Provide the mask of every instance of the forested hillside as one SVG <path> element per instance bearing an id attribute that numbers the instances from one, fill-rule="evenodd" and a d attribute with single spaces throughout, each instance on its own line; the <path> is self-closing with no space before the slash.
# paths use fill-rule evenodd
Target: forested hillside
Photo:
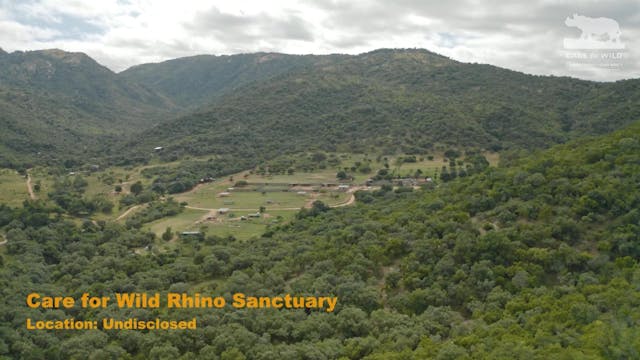
<path id="1" fill-rule="evenodd" d="M 159 125 L 126 144 L 128 157 L 132 158 L 156 146 L 164 146 L 166 158 L 192 154 L 229 154 L 244 158 L 271 157 L 277 154 L 319 149 L 329 151 L 404 153 L 426 153 L 438 144 L 499 150 L 505 148 L 541 148 L 587 134 L 602 134 L 621 127 L 640 117 L 640 81 L 634 80 L 611 83 L 597 83 L 567 78 L 533 76 L 486 65 L 460 63 L 424 50 L 379 50 L 369 53 L 337 59 L 330 63 L 306 67 L 268 80 L 244 86 L 214 101 L 209 109 Z"/>
<path id="2" fill-rule="evenodd" d="M 347 56 L 341 55 L 320 56 L 314 55 L 291 55 L 275 53 L 253 53 L 224 56 L 204 55 L 174 59 L 159 63 L 138 65 L 119 73 L 119 77 L 141 84 L 165 95 L 181 106 L 192 109 L 211 103 L 214 99 L 243 85 L 264 80 L 274 76 L 284 74 L 310 65 L 330 64 Z"/>
<path id="3" fill-rule="evenodd" d="M 640 81 L 632 80 L 610 83 L 597 83 L 567 78 L 533 76 L 486 65 L 460 63 L 425 50 L 379 50 L 355 56 L 340 55 L 300 56 L 266 53 L 225 56 L 198 56 L 136 66 L 117 75 L 83 54 L 51 50 L 25 52 L 0 53 L 0 124 L 5 130 L 0 137 L 0 166 L 23 167 L 35 163 L 61 164 L 70 159 L 72 163 L 123 164 L 150 160 L 154 147 L 163 146 L 162 159 L 178 159 L 188 155 L 225 155 L 252 166 L 277 155 L 318 149 L 333 152 L 424 153 L 439 145 L 480 148 L 496 151 L 505 148 L 542 148 L 586 134 L 603 134 L 619 128 L 640 116 Z"/>
<path id="4" fill-rule="evenodd" d="M 83 53 L 70 53 L 59 50 L 43 50 L 26 52 L 0 53 L 0 126 L 3 130 L 0 136 L 0 166 L 16 166 L 20 164 L 58 160 L 77 159 L 82 155 L 82 162 L 89 162 L 88 155 L 99 155 L 102 147 L 108 147 L 117 138 L 154 125 L 176 113 L 177 108 L 171 100 L 145 87 L 117 77 L 115 73 L 97 63 Z"/>
<path id="5" fill-rule="evenodd" d="M 508 167 L 488 168 L 480 173 L 417 190 L 384 186 L 375 192 L 358 192 L 356 206 L 330 209 L 320 203 L 300 213 L 295 221 L 247 242 L 210 236 L 202 240 L 185 237 L 174 251 L 137 255 L 134 250 L 154 243 L 153 235 L 109 223 L 86 222 L 80 227 L 34 202 L 20 209 L 0 208 L 0 224 L 6 232 L 7 252 L 1 257 L 2 291 L 0 355 L 37 359 L 82 358 L 322 359 L 326 358 L 375 359 L 561 359 L 631 359 L 640 357 L 640 159 L 640 122 L 621 131 L 593 139 L 583 139 L 535 153 Z M 295 310 L 258 310 L 216 309 L 193 310 L 115 309 L 27 310 L 23 301 L 30 291 L 78 295 L 84 292 L 109 296 L 116 292 L 198 292 L 225 296 L 237 292 L 259 295 L 337 295 L 340 299 L 335 313 Z M 110 317 L 151 319 L 158 316 L 181 319 L 198 317 L 197 331 L 129 331 L 36 332 L 24 330 L 25 317 L 60 319 L 73 315 L 76 319 Z"/>

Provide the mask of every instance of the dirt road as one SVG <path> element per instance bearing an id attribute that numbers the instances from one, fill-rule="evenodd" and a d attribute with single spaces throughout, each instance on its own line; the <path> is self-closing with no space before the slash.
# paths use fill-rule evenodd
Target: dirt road
<path id="1" fill-rule="evenodd" d="M 27 180 L 26 182 L 29 195 L 30 199 L 32 200 L 36 200 L 36 197 L 33 190 L 32 185 L 32 180 L 31 176 L 29 172 L 32 169 L 28 169 L 27 172 Z"/>
<path id="2" fill-rule="evenodd" d="M 122 219 L 127 216 L 130 212 L 136 209 L 142 205 L 136 205 L 132 207 L 126 210 L 126 211 L 116 218 L 116 221 L 118 221 Z"/>
<path id="3" fill-rule="evenodd" d="M 351 194 L 350 198 L 346 201 L 342 203 L 331 205 L 328 207 L 334 208 L 346 206 L 353 204 L 355 201 L 355 195 Z M 279 211 L 299 211 L 302 207 L 277 208 L 267 207 L 270 209 L 268 210 Z M 185 208 L 196 210 L 207 211 L 215 211 L 218 209 L 210 208 L 206 208 L 190 206 L 186 205 Z M 255 208 L 230 208 L 229 212 L 236 211 L 255 211 Z M 306 208 L 311 208 L 312 203 L 309 203 L 304 206 Z"/>

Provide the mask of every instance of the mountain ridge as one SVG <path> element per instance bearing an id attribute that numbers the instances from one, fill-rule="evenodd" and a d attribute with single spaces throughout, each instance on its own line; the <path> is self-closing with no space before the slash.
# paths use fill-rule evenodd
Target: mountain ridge
<path id="1" fill-rule="evenodd" d="M 266 81 L 249 84 L 228 93 L 193 114 L 164 123 L 144 132 L 141 142 L 128 142 L 125 146 L 140 152 L 153 146 L 163 146 L 169 156 L 237 153 L 247 157 L 252 153 L 263 155 L 314 149 L 332 151 L 427 153 L 433 150 L 434 146 L 478 147 L 493 150 L 505 148 L 542 148 L 583 135 L 606 133 L 621 127 L 640 117 L 640 109 L 634 104 L 640 101 L 640 80 L 609 83 L 600 83 L 563 77 L 534 76 L 489 65 L 461 63 L 425 50 L 402 50 L 385 49 L 337 60 L 332 63 L 306 67 L 273 77 Z"/>
<path id="2" fill-rule="evenodd" d="M 168 60 L 162 62 L 136 65 L 119 73 L 120 77 L 142 84 L 172 98 L 175 102 L 192 110 L 209 103 L 219 96 L 240 86 L 254 82 L 259 81 L 333 58 L 338 58 L 343 55 L 293 55 L 277 53 L 259 52 L 254 53 L 227 55 L 198 55 Z"/>
<path id="3" fill-rule="evenodd" d="M 99 152 L 103 143 L 110 143 L 120 136 L 150 126 L 155 122 L 169 117 L 177 112 L 177 108 L 170 99 L 140 85 L 119 78 L 110 70 L 83 53 L 70 53 L 57 49 L 7 53 L 0 57 L 0 124 L 7 130 L 0 138 L 0 144 L 6 149 L 0 157 L 0 162 L 4 166 L 15 166 L 19 163 L 39 161 L 46 162 L 65 157 L 81 157 Z"/>
<path id="4" fill-rule="evenodd" d="M 610 132 L 640 117 L 640 79 L 602 83 L 565 77 L 531 75 L 490 65 L 462 63 L 424 49 L 380 49 L 357 55 L 291 55 L 276 53 L 259 53 L 217 56 L 201 55 L 136 66 L 116 74 L 85 54 L 51 50 L 5 53 L 0 58 L 0 108 L 5 110 L 0 120 L 9 131 L 0 138 L 0 146 L 8 150 L 0 161 L 5 165 L 13 166 L 21 162 L 45 161 L 90 155 L 93 161 L 111 162 L 146 161 L 154 147 L 165 146 L 164 159 L 175 159 L 185 155 L 226 154 L 267 157 L 281 153 L 311 149 L 333 151 L 425 153 L 436 147 L 474 147 L 496 150 L 507 148 L 539 148 L 566 141 L 577 136 Z M 51 141 L 50 132 L 59 140 Z"/>

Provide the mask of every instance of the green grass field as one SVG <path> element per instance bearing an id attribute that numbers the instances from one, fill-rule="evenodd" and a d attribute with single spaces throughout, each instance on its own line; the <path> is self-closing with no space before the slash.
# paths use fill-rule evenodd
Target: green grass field
<path id="1" fill-rule="evenodd" d="M 228 236 L 231 235 L 241 240 L 245 240 L 254 236 L 258 236 L 265 232 L 269 225 L 274 225 L 281 224 L 292 219 L 296 211 L 277 210 L 271 211 L 267 210 L 260 218 L 247 218 L 247 220 L 240 220 L 239 217 L 248 215 L 248 211 L 232 211 L 228 214 L 219 216 L 214 220 L 206 220 L 210 212 L 206 211 L 186 208 L 181 214 L 171 217 L 157 220 L 146 225 L 144 229 L 152 232 L 159 236 L 170 226 L 173 232 L 192 231 L 203 231 L 208 235 Z"/>
<path id="2" fill-rule="evenodd" d="M 175 200 L 187 202 L 190 206 L 211 209 L 225 208 L 236 209 L 243 209 L 247 211 L 253 210 L 257 211 L 261 206 L 274 210 L 283 209 L 300 208 L 313 201 L 318 200 L 322 201 L 330 205 L 340 203 L 346 201 L 349 195 L 342 192 L 333 191 L 319 192 L 306 191 L 304 195 L 299 194 L 295 191 L 275 191 L 262 193 L 261 191 L 236 191 L 238 190 L 227 191 L 227 184 L 223 183 L 212 183 L 199 186 L 196 190 L 175 196 Z M 230 192 L 229 196 L 222 197 L 218 194 L 222 192 Z"/>
<path id="3" fill-rule="evenodd" d="M 190 209 L 184 209 L 184 211 L 176 216 L 160 219 L 147 224 L 144 228 L 159 235 L 165 231 L 167 227 L 171 227 L 175 231 L 182 231 L 199 230 L 199 225 L 196 223 L 204 218 L 208 212 L 206 211 Z"/>
<path id="4" fill-rule="evenodd" d="M 310 173 L 298 171 L 291 175 L 252 175 L 245 180 L 252 182 L 262 182 L 285 183 L 336 183 L 337 181 L 336 177 L 337 169 L 332 168 L 330 169 L 320 169 Z"/>
<path id="5" fill-rule="evenodd" d="M 336 205 L 348 201 L 351 194 L 318 186 L 291 189 L 286 185 L 274 184 L 304 184 L 349 183 L 337 180 L 336 175 L 338 171 L 345 170 L 354 177 L 352 185 L 360 185 L 388 164 L 390 173 L 402 177 L 409 177 L 414 175 L 418 169 L 422 171 L 422 176 L 431 176 L 444 165 L 448 165 L 441 154 L 434 154 L 431 160 L 424 156 L 417 156 L 417 163 L 401 163 L 396 160 L 400 156 L 368 157 L 364 155 L 343 153 L 336 156 L 342 161 L 339 165 L 309 172 L 297 171 L 290 175 L 257 175 L 248 170 L 221 178 L 214 182 L 200 185 L 188 192 L 172 195 L 178 201 L 188 203 L 188 206 L 205 209 L 201 210 L 188 208 L 182 213 L 176 216 L 162 219 L 146 224 L 144 228 L 159 235 L 169 226 L 176 232 L 204 229 L 206 233 L 223 236 L 232 235 L 239 239 L 246 239 L 261 234 L 276 221 L 282 223 L 290 220 L 301 207 L 309 206 L 314 200 L 320 200 L 329 205 Z M 113 221 L 127 210 L 119 208 L 119 198 L 129 192 L 130 185 L 140 180 L 145 188 L 151 185 L 153 179 L 146 178 L 141 175 L 143 169 L 155 166 L 178 166 L 179 161 L 163 164 L 157 163 L 136 167 L 113 167 L 92 173 L 81 173 L 88 183 L 85 195 L 90 196 L 101 194 L 108 196 L 115 205 L 112 214 L 95 213 L 93 220 Z M 13 170 L 0 169 L 0 202 L 15 206 L 19 205 L 28 197 L 26 179 Z M 55 178 L 46 168 L 35 168 L 30 171 L 33 185 L 38 181 L 41 185 L 41 190 L 35 196 L 46 200 Z M 239 220 L 239 217 L 257 212 L 262 205 L 266 208 L 266 217 L 257 219 Z M 229 208 L 230 214 L 218 216 L 215 221 L 206 220 L 212 213 L 207 209 L 218 209 Z M 484 153 L 492 166 L 497 165 L 499 158 L 498 153 Z M 371 171 L 365 174 L 356 169 L 358 163 L 369 165 Z M 251 185 L 244 187 L 237 187 L 229 191 L 239 180 L 245 180 Z M 121 196 L 114 193 L 114 189 L 119 183 L 123 189 Z M 218 196 L 222 192 L 229 192 L 231 196 L 225 197 Z M 119 222 L 124 222 L 126 218 L 138 210 L 134 210 Z M 265 183 L 274 185 L 270 186 L 255 185 Z M 300 190 L 307 192 L 301 195 L 296 192 Z M 200 159 L 211 158 L 206 156 Z"/>
<path id="6" fill-rule="evenodd" d="M 29 198 L 25 177 L 19 175 L 15 170 L 7 169 L 0 169 L 0 203 L 6 204 L 10 206 L 17 206 L 21 205 L 23 201 Z"/>
<path id="7" fill-rule="evenodd" d="M 213 215 L 213 212 L 187 208 L 184 213 L 172 218 L 161 219 L 149 225 L 149 230 L 159 235 L 169 226 L 176 231 L 198 231 L 204 228 L 206 233 L 222 236 L 232 235 L 238 239 L 244 240 L 264 233 L 269 225 L 290 220 L 301 207 L 309 206 L 313 201 L 320 200 L 331 206 L 343 203 L 349 199 L 352 195 L 344 192 L 321 190 L 316 192 L 308 191 L 302 195 L 294 191 L 270 191 L 263 193 L 259 191 L 238 191 L 238 186 L 232 190 L 228 189 L 234 184 L 226 179 L 198 186 L 195 190 L 173 197 L 178 201 L 187 202 L 190 207 L 209 209 L 230 208 L 229 214 L 217 215 L 214 221 L 206 220 L 207 216 Z M 249 176 L 246 181 L 287 183 L 292 182 L 302 182 L 300 175 L 293 181 L 293 177 L 281 176 L 268 179 L 262 176 L 259 180 L 253 180 L 254 176 Z M 261 206 L 265 207 L 266 216 L 259 218 L 248 218 L 242 221 L 238 218 L 258 211 Z M 220 197 L 220 192 L 229 192 L 230 196 Z M 253 189 L 251 185 L 244 189 Z"/>
<path id="8" fill-rule="evenodd" d="M 259 236 L 267 230 L 268 226 L 280 224 L 290 221 L 295 215 L 296 211 L 268 211 L 260 218 L 249 218 L 246 220 L 238 220 L 237 217 L 232 220 L 224 221 L 220 222 L 206 221 L 201 224 L 207 235 L 217 235 L 222 237 L 231 235 L 240 240 L 245 240 L 255 236 Z M 245 214 L 240 212 L 234 212 L 231 216 L 239 216 Z"/>

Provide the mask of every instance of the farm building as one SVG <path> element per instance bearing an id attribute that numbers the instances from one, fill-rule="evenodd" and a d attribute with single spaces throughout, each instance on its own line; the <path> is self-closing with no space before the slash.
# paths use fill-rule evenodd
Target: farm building
<path id="1" fill-rule="evenodd" d="M 228 208 L 220 208 L 216 211 L 220 214 L 225 214 L 229 212 L 231 210 Z"/>
<path id="2" fill-rule="evenodd" d="M 227 197 L 231 196 L 231 193 L 226 191 L 225 192 L 221 192 L 217 195 L 220 197 Z"/>

